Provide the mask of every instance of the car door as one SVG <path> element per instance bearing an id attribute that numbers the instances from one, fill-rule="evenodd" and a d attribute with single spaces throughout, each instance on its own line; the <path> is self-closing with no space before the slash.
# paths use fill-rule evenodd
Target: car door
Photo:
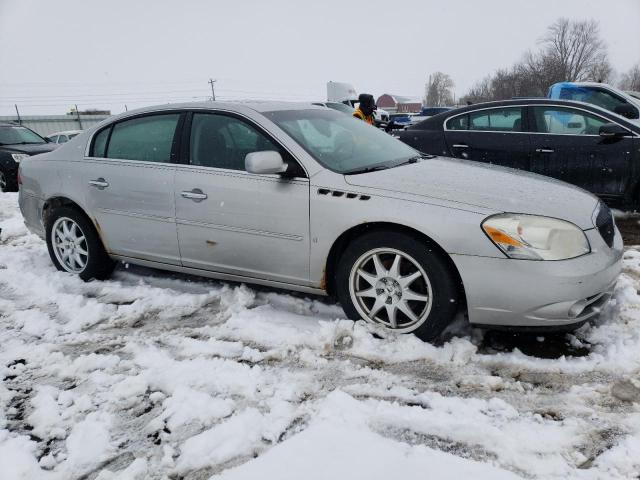
<path id="1" fill-rule="evenodd" d="M 146 115 L 120 121 L 101 130 L 93 138 L 89 156 L 82 164 L 87 203 L 107 250 L 113 254 L 140 259 L 179 265 L 180 261 L 175 220 L 174 185 L 175 165 L 171 161 L 176 158 L 181 112 Z"/>
<path id="2" fill-rule="evenodd" d="M 188 120 L 189 132 L 183 143 L 185 164 L 179 166 L 176 173 L 175 190 L 177 228 L 183 266 L 288 283 L 309 282 L 309 181 L 303 169 L 283 147 L 253 122 L 236 115 L 218 112 L 194 112 Z M 248 152 L 278 150 L 288 163 L 289 176 L 252 174 L 245 171 L 244 160 Z"/>
<path id="3" fill-rule="evenodd" d="M 600 126 L 610 123 L 609 119 L 581 109 L 570 107 L 547 105 L 531 106 L 531 121 L 533 125 L 532 140 L 532 171 L 574 184 L 604 197 L 619 198 L 625 194 L 631 174 L 633 155 L 633 141 L 631 137 L 604 138 L 599 135 Z"/>
<path id="4" fill-rule="evenodd" d="M 506 106 L 494 108 L 476 110 L 452 117 L 445 122 L 445 137 L 449 150 L 454 157 L 528 170 L 529 166 L 530 144 L 530 138 L 526 128 L 526 106 Z"/>

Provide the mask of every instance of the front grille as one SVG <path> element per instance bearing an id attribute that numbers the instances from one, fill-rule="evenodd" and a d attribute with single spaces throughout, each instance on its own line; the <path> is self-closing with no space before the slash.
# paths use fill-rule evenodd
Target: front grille
<path id="1" fill-rule="evenodd" d="M 598 214 L 596 218 L 596 227 L 607 245 L 612 248 L 615 234 L 615 225 L 612 213 L 609 207 L 602 203 L 600 205 Z"/>

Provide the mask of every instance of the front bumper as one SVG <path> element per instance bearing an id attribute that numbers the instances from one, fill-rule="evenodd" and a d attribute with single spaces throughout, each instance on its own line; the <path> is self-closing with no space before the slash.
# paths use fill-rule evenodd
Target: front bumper
<path id="1" fill-rule="evenodd" d="M 616 227 L 613 246 L 609 248 L 596 229 L 585 231 L 592 249 L 591 253 L 574 259 L 559 261 L 535 261 L 456 255 L 451 255 L 459 271 L 465 288 L 470 322 L 474 324 L 513 327 L 554 327 L 581 323 L 597 316 L 610 299 L 616 280 L 622 269 L 623 244 L 621 236 Z"/>

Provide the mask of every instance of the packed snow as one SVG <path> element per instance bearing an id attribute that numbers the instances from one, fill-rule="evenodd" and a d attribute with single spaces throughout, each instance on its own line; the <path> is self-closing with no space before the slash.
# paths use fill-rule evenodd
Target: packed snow
<path id="1" fill-rule="evenodd" d="M 639 478 L 640 469 L 640 252 L 628 247 L 614 300 L 597 321 L 570 335 L 518 336 L 488 333 L 470 328 L 461 317 L 439 345 L 424 344 L 412 335 L 391 335 L 359 322 L 346 321 L 341 309 L 327 300 L 121 265 L 111 280 L 84 283 L 73 275 L 57 272 L 49 260 L 45 243 L 24 228 L 15 193 L 0 195 L 0 478 L 9 479 L 264 479 L 514 479 L 521 478 L 606 479 Z"/>

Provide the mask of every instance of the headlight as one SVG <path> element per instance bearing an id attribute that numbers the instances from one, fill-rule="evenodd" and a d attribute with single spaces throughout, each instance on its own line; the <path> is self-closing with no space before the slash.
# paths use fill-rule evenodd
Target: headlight
<path id="1" fill-rule="evenodd" d="M 553 218 L 520 214 L 500 214 L 487 218 L 482 224 L 482 229 L 498 248 L 510 258 L 517 259 L 540 260 L 562 260 L 577 257 L 590 252 L 590 246 L 584 232 L 577 226 L 569 222 Z"/>
<path id="2" fill-rule="evenodd" d="M 11 155 L 13 159 L 16 163 L 20 163 L 21 161 L 22 160 L 29 157 L 30 155 L 22 153 L 13 153 Z"/>

